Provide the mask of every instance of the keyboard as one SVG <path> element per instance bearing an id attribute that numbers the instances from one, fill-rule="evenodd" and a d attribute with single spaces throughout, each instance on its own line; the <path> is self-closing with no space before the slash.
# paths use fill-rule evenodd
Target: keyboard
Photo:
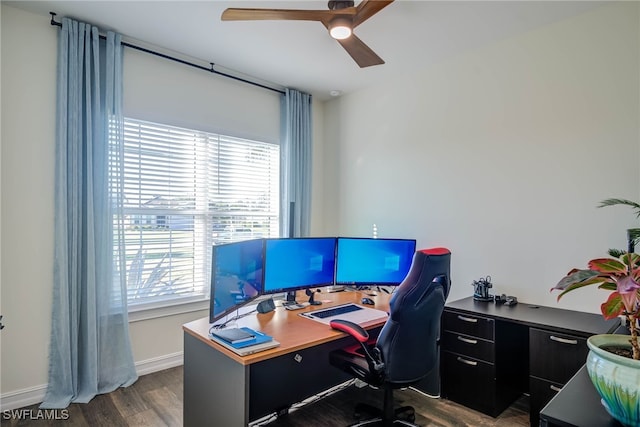
<path id="1" fill-rule="evenodd" d="M 348 305 L 340 306 L 332 308 L 317 310 L 310 313 L 315 317 L 324 319 L 325 318 L 343 314 L 352 312 L 364 309 L 363 308 L 353 304 Z"/>
<path id="2" fill-rule="evenodd" d="M 388 319 L 388 313 L 384 311 L 368 307 L 361 306 L 353 303 L 349 303 L 324 309 L 318 309 L 311 311 L 299 313 L 300 316 L 328 325 L 332 319 L 340 318 L 361 325 L 373 321 L 382 321 Z"/>

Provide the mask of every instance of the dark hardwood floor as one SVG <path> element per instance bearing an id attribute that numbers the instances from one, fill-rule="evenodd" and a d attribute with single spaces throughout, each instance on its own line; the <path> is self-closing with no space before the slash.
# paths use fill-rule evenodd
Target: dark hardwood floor
<path id="1" fill-rule="evenodd" d="M 136 426 L 182 426 L 183 394 L 183 371 L 181 366 L 140 377 L 131 387 L 119 389 L 111 393 L 98 396 L 87 404 L 71 404 L 64 413 L 60 411 L 47 414 L 38 411 L 38 404 L 12 413 L 22 415 L 21 419 L 8 417 L 5 410 L 0 418 L 0 423 L 4 426 L 87 426 L 95 427 Z M 430 399 L 412 390 L 400 390 L 395 393 L 396 403 L 404 405 L 412 405 L 416 410 L 416 422 L 423 427 L 500 427 L 529 426 L 527 397 L 522 398 L 495 419 L 444 399 Z M 380 405 L 382 392 L 366 387 L 362 388 L 350 387 L 316 401 L 268 423 L 268 427 L 312 427 L 345 426 L 353 422 L 352 414 L 355 403 L 360 401 Z M 41 418 L 52 418 L 52 414 L 59 419 L 55 420 Z"/>

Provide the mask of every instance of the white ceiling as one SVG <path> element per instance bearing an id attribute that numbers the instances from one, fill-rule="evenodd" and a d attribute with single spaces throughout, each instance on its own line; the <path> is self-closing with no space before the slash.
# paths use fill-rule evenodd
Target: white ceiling
<path id="1" fill-rule="evenodd" d="M 220 15 L 226 7 L 238 7 L 306 9 L 327 9 L 327 2 L 312 0 L 286 1 L 271 0 L 249 1 L 51 1 L 4 1 L 4 3 L 43 15 L 43 25 L 47 25 L 49 11 L 56 12 L 58 22 L 63 15 L 97 25 L 102 29 L 112 29 L 122 34 L 127 41 L 139 41 L 157 48 L 183 54 L 196 63 L 207 66 L 212 61 L 223 71 L 232 70 L 281 87 L 289 87 L 308 92 L 321 99 L 329 99 L 331 91 L 350 92 L 377 82 L 400 78 L 403 73 L 418 70 L 464 51 L 573 16 L 605 3 L 593 1 L 425 1 L 397 0 L 357 28 L 355 34 L 385 60 L 385 64 L 361 69 L 335 40 L 331 39 L 323 25 L 317 22 L 275 21 L 220 21 Z"/>

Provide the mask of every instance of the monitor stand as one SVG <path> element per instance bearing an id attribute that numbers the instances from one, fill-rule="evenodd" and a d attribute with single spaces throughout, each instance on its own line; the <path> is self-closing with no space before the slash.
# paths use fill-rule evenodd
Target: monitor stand
<path id="1" fill-rule="evenodd" d="M 288 291 L 286 294 L 286 299 L 283 303 L 283 306 L 285 306 L 297 304 L 296 297 L 296 291 Z"/>

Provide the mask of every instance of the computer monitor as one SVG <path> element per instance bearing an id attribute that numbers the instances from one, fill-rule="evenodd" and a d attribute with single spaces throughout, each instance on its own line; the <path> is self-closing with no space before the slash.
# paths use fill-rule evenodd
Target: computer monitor
<path id="1" fill-rule="evenodd" d="M 416 240 L 412 239 L 355 238 L 338 237 L 337 241 L 336 278 L 335 276 L 336 285 L 351 285 L 360 286 L 375 285 L 390 286 L 399 285 L 409 272 L 416 246 Z"/>
<path id="2" fill-rule="evenodd" d="M 213 246 L 212 253 L 212 261 L 209 321 L 211 324 L 262 294 L 264 268 L 264 239 L 256 239 Z"/>
<path id="3" fill-rule="evenodd" d="M 289 292 L 306 288 L 331 286 L 334 282 L 336 238 L 285 238 L 281 239 L 265 239 L 265 262 L 264 293 L 270 293 Z"/>

